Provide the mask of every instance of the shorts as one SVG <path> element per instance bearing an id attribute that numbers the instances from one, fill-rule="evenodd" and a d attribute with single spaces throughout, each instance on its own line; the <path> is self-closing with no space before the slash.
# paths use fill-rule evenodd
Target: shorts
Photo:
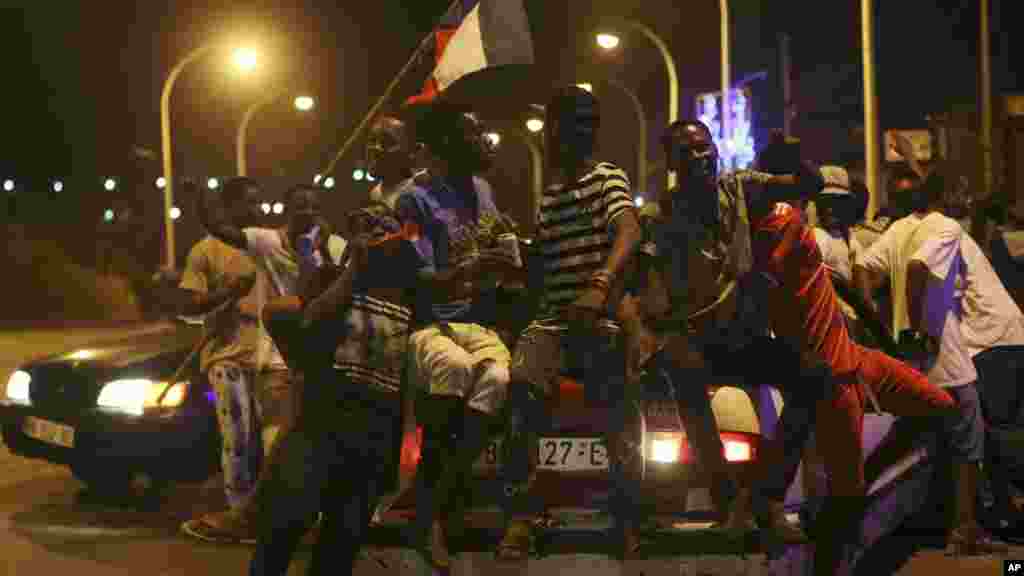
<path id="1" fill-rule="evenodd" d="M 431 325 L 415 332 L 410 336 L 409 345 L 413 363 L 411 372 L 416 388 L 425 391 L 431 395 L 463 397 L 469 407 L 490 414 L 496 413 L 504 406 L 507 395 L 508 368 L 511 357 L 508 347 L 496 331 L 478 324 L 445 322 Z"/>
<path id="2" fill-rule="evenodd" d="M 961 386 L 947 388 L 943 389 L 956 399 L 959 410 L 954 414 L 943 418 L 943 431 L 953 456 L 958 462 L 969 463 L 976 463 L 982 461 L 984 454 L 984 444 L 985 430 L 981 410 L 981 405 L 976 387 L 974 383 Z"/>
<path id="3" fill-rule="evenodd" d="M 533 323 L 526 328 L 517 341 L 510 366 L 511 381 L 530 383 L 534 393 L 549 398 L 557 393 L 559 379 L 563 376 L 578 378 L 584 383 L 586 400 L 604 403 L 615 403 L 621 398 L 625 387 L 625 361 L 619 339 L 618 327 L 606 324 L 600 327 L 596 333 L 587 335 L 571 335 L 565 326 Z"/>

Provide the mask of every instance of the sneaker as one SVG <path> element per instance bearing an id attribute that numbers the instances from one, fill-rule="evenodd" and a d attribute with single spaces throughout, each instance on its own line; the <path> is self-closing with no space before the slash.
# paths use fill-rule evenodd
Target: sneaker
<path id="1" fill-rule="evenodd" d="M 255 545 L 257 541 L 255 531 L 242 515 L 229 510 L 224 512 L 209 514 L 187 521 L 181 525 L 181 530 L 184 534 L 202 541 L 215 543 Z"/>

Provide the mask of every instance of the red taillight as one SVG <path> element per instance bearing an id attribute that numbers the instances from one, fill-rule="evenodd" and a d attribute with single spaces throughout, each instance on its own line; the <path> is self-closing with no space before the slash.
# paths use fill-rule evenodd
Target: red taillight
<path id="1" fill-rule="evenodd" d="M 402 440 L 400 459 L 400 467 L 404 470 L 413 472 L 416 468 L 421 458 L 421 450 L 423 439 L 423 429 L 420 425 L 416 430 L 416 434 L 405 434 Z"/>

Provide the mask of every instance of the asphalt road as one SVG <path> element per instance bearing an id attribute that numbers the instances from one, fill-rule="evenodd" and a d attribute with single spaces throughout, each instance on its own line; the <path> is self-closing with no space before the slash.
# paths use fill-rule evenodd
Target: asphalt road
<path id="1" fill-rule="evenodd" d="M 158 510 L 144 511 L 83 498 L 81 484 L 64 468 L 13 456 L 0 444 L 0 575 L 29 575 L 106 576 L 115 575 L 244 574 L 251 549 L 244 546 L 216 546 L 191 541 L 177 534 L 178 524 L 195 513 L 219 508 L 224 502 L 217 477 L 203 484 L 174 486 Z M 658 539 L 657 555 L 649 560 L 622 564 L 606 557 L 607 543 L 598 530 L 606 519 L 574 516 L 566 531 L 554 539 L 547 555 L 521 566 L 497 567 L 490 560 L 489 543 L 494 536 L 485 530 L 494 526 L 492 515 L 481 513 L 470 522 L 478 527 L 475 551 L 459 558 L 454 574 L 506 574 L 607 576 L 612 575 L 680 576 L 694 574 L 769 574 L 763 554 L 752 553 L 745 558 L 723 554 L 720 545 L 692 526 L 668 532 Z M 47 331 L 0 332 L 0 383 L 5 384 L 9 373 L 25 359 L 129 331 L 123 330 L 77 329 L 69 332 Z M 365 557 L 361 559 L 357 571 L 360 576 L 383 574 L 429 574 L 415 554 L 401 546 L 400 526 L 394 525 L 375 531 Z M 917 553 L 910 561 L 885 571 L 909 575 L 950 573 L 989 575 L 1002 574 L 1002 558 L 952 559 L 933 549 Z M 310 551 L 307 543 L 289 574 L 302 574 Z M 799 566 L 774 563 L 774 573 L 798 573 Z M 1024 547 L 1010 555 L 1024 560 Z M 895 541 L 893 547 L 909 544 Z"/>

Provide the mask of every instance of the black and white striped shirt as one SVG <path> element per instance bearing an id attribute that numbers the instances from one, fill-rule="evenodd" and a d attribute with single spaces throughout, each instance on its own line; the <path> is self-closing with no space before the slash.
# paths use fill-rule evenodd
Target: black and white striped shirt
<path id="1" fill-rule="evenodd" d="M 604 266 L 613 243 L 613 223 L 618 216 L 634 206 L 630 191 L 630 183 L 624 171 L 610 163 L 598 163 L 586 174 L 570 185 L 553 185 L 544 193 L 537 218 L 540 249 L 544 264 L 545 301 L 541 319 L 545 322 L 557 322 L 567 306 L 579 298 L 588 285 L 591 275 Z"/>

